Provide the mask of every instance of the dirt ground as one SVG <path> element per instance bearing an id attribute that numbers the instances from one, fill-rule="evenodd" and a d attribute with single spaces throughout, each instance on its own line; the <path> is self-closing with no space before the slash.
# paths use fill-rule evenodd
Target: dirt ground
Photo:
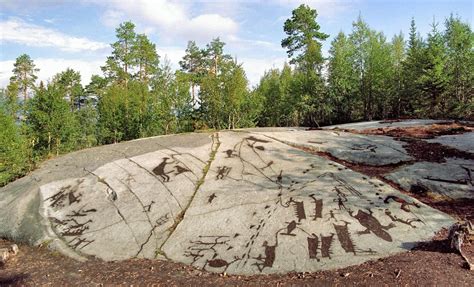
<path id="1" fill-rule="evenodd" d="M 380 286 L 474 286 L 474 271 L 469 271 L 462 257 L 451 250 L 447 238 L 448 230 L 443 230 L 430 242 L 419 244 L 414 250 L 385 258 L 341 269 L 311 273 L 297 273 L 278 275 L 233 276 L 205 272 L 183 264 L 154 260 L 136 259 L 113 262 L 105 262 L 94 258 L 82 263 L 63 256 L 44 247 L 33 247 L 19 244 L 20 253 L 4 265 L 0 265 L 0 286 L 28 286 L 49 285 L 53 286 L 76 285 L 84 286 L 97 285 L 142 285 L 169 286 L 210 285 L 214 286 L 231 285 L 260 286 L 324 286 L 345 285 Z M 441 162 L 448 156 L 455 156 L 473 159 L 471 154 L 462 152 L 437 144 L 427 144 L 419 139 L 431 138 L 439 135 L 461 133 L 474 130 L 471 126 L 455 123 L 401 129 L 393 128 L 366 130 L 356 133 L 387 135 L 405 141 L 407 150 L 417 161 L 422 160 Z M 394 187 L 417 198 L 427 204 L 451 215 L 460 220 L 474 220 L 474 200 L 449 200 L 445 198 L 437 198 L 424 191 L 406 191 L 390 183 Z M 375 176 L 385 181 L 382 176 L 400 165 L 377 167 L 359 165 L 339 160 L 326 153 L 316 153 L 369 176 Z M 463 250 L 470 259 L 474 262 L 474 243 L 470 242 Z M 14 242 L 0 239 L 0 247 L 9 245 Z"/>
<path id="2" fill-rule="evenodd" d="M 53 252 L 45 248 L 20 245 L 20 253 L 0 269 L 0 286 L 17 286 L 26 285 L 30 286 L 47 285 L 55 286 L 76 285 L 86 286 L 95 285 L 144 285 L 167 286 L 211 285 L 215 286 L 232 285 L 261 286 L 287 286 L 291 285 L 306 286 L 323 286 L 346 285 L 377 286 L 385 285 L 390 286 L 473 286 L 474 280 L 474 271 L 468 271 L 462 258 L 449 250 L 449 245 L 446 240 L 447 232 L 443 231 L 431 242 L 420 245 L 412 251 L 342 269 L 312 273 L 297 273 L 282 275 L 234 276 L 204 272 L 183 264 L 153 260 L 136 259 L 117 262 L 105 262 L 95 259 L 81 263 Z M 466 250 L 470 255 L 474 255 L 474 246 L 470 245 Z M 4 245 L 10 243 L 3 240 L 0 244 Z"/>

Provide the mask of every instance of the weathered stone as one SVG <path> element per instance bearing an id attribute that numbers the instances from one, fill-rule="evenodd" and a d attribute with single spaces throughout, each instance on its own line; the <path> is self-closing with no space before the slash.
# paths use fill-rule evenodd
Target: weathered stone
<path id="1" fill-rule="evenodd" d="M 469 152 L 474 154 L 474 132 L 470 132 L 466 133 L 457 135 L 448 135 L 440 136 L 434 139 L 426 140 L 429 142 L 440 143 L 440 144 L 455 148 L 464 151 Z"/>
<path id="2" fill-rule="evenodd" d="M 377 179 L 369 179 L 338 164 L 293 148 L 257 133 L 230 133 L 221 133 L 220 148 L 204 182 L 181 223 L 164 246 L 163 250 L 169 258 L 212 271 L 237 274 L 272 273 L 314 271 L 360 263 L 366 260 L 405 250 L 416 242 L 430 237 L 434 229 L 451 224 L 451 220 L 434 210 L 400 193 Z"/>
<path id="3" fill-rule="evenodd" d="M 16 245 L 18 244 L 12 244 L 9 249 L 10 254 L 12 254 L 14 256 L 18 254 L 19 250 L 18 246 Z"/>
<path id="4" fill-rule="evenodd" d="M 452 122 L 454 121 L 438 120 L 432 120 L 410 119 L 412 120 L 380 121 L 376 121 L 353 123 L 335 125 L 323 127 L 325 129 L 332 129 L 336 128 L 341 129 L 352 129 L 356 130 L 373 129 L 391 127 L 400 127 L 398 128 L 409 127 L 420 126 L 434 124 L 439 123 Z"/>
<path id="5" fill-rule="evenodd" d="M 9 250 L 6 248 L 0 248 L 0 264 L 5 264 L 9 258 L 10 256 Z"/>
<path id="6" fill-rule="evenodd" d="M 377 166 L 395 164 L 412 160 L 413 158 L 409 156 L 403 147 L 403 143 L 386 136 L 375 136 L 354 134 L 345 132 L 320 130 L 312 131 L 296 131 L 268 132 L 264 132 L 265 135 L 282 142 L 296 146 L 310 148 L 316 151 L 322 152 L 326 152 L 339 159 L 355 163 Z"/>
<path id="7" fill-rule="evenodd" d="M 293 271 L 305 272 L 347 266 L 409 249 L 417 242 L 427 240 L 438 230 L 453 223 L 452 218 L 405 195 L 379 180 L 355 172 L 337 163 L 304 151 L 294 145 L 322 146 L 328 152 L 343 159 L 372 163 L 391 163 L 410 159 L 398 143 L 383 137 L 369 137 L 323 131 L 269 129 L 263 130 L 244 131 L 152 138 L 78 152 L 47 162 L 31 175 L 0 189 L 0 235 L 37 244 L 44 242 L 64 253 L 78 259 L 91 255 L 107 260 L 134 258 L 157 258 L 187 263 L 209 271 L 235 274 L 279 273 Z M 323 145 L 309 141 L 327 141 Z M 376 147 L 360 146 L 369 144 Z"/>
<path id="8" fill-rule="evenodd" d="M 5 264 L 10 258 L 15 256 L 18 254 L 19 250 L 18 246 L 16 244 L 12 244 L 7 248 L 0 248 L 0 264 Z"/>
<path id="9" fill-rule="evenodd" d="M 405 190 L 415 192 L 433 192 L 443 196 L 455 199 L 462 198 L 474 198 L 474 161 L 454 158 L 448 158 L 445 163 L 419 162 L 406 166 L 402 167 L 387 175 L 385 177 L 401 186 Z"/>

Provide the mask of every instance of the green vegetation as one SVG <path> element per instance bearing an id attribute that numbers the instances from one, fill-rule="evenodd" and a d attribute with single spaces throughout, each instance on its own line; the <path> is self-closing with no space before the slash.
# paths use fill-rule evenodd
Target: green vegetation
<path id="1" fill-rule="evenodd" d="M 28 54 L 17 57 L 9 84 L 0 94 L 0 185 L 4 185 L 32 169 L 37 161 L 72 150 L 156 135 L 211 129 L 228 129 L 256 126 L 309 126 L 365 120 L 406 117 L 473 119 L 474 115 L 474 34 L 468 24 L 452 16 L 445 21 L 443 32 L 437 23 L 432 23 L 432 29 L 425 39 L 420 36 L 413 19 L 407 41 L 401 32 L 388 41 L 383 33 L 374 30 L 360 17 L 354 22 L 352 31 L 347 35 L 341 32 L 332 40 L 328 58 L 324 58 L 321 49 L 328 36 L 317 22 L 317 12 L 304 4 L 295 9 L 282 28 L 286 34 L 280 45 L 287 50 L 289 62 L 281 68 L 267 71 L 256 87 L 250 89 L 242 64 L 225 52 L 225 43 L 216 37 L 204 47 L 200 47 L 193 41 L 189 41 L 178 71 L 173 72 L 167 61 L 163 61 L 157 53 L 155 45 L 143 34 L 136 34 L 134 23 L 124 22 L 116 30 L 116 42 L 111 44 L 112 52 L 102 68 L 103 74 L 93 76 L 88 86 L 82 87 L 80 73 L 71 69 L 56 74 L 50 83 L 35 85 L 38 70 Z"/>

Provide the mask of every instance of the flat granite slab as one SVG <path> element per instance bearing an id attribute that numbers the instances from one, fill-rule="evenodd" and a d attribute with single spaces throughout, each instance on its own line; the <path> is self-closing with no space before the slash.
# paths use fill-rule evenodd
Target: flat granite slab
<path id="1" fill-rule="evenodd" d="M 261 132 L 266 136 L 290 145 L 309 148 L 316 151 L 322 152 L 326 152 L 339 159 L 354 163 L 377 166 L 396 164 L 413 160 L 407 153 L 403 147 L 403 143 L 387 136 L 362 135 L 339 131 L 319 130 L 302 131 L 300 130 Z"/>
<path id="2" fill-rule="evenodd" d="M 400 185 L 404 190 L 411 191 L 415 193 L 420 193 L 429 191 L 453 199 L 474 198 L 474 161 L 455 158 L 448 158 L 445 163 L 423 162 L 419 162 L 406 166 L 400 168 L 391 173 L 385 175 L 385 178 Z"/>
<path id="3" fill-rule="evenodd" d="M 459 150 L 469 152 L 473 154 L 474 154 L 474 132 L 467 132 L 467 133 L 455 135 L 446 135 L 440 136 L 436 138 L 427 140 L 428 142 L 437 143 L 458 149 Z"/>
<path id="4" fill-rule="evenodd" d="M 206 134 L 192 134 L 153 138 L 77 152 L 48 162 L 30 175 L 0 189 L 0 235 L 36 244 L 45 242 L 63 253 L 81 260 L 93 256 L 106 260 L 119 260 L 131 258 L 155 258 L 185 263 L 208 271 L 250 275 L 264 273 L 307 272 L 347 266 L 409 250 L 418 242 L 429 240 L 437 231 L 454 223 L 452 218 L 402 193 L 381 181 L 356 172 L 328 159 L 303 151 L 290 142 L 318 140 L 333 141 L 335 148 L 353 150 L 347 135 L 333 135 L 331 131 L 285 131 L 280 129 L 260 131 L 254 129 Z M 400 157 L 404 160 L 409 159 L 397 142 L 375 137 L 355 137 L 353 144 L 370 142 L 376 144 L 375 155 L 380 151 L 379 159 Z"/>
<path id="5" fill-rule="evenodd" d="M 407 127 L 420 126 L 433 124 L 451 122 L 455 121 L 438 120 L 422 119 L 411 119 L 409 120 L 395 120 L 379 121 L 375 121 L 352 123 L 335 125 L 327 126 L 323 127 L 323 129 L 350 129 L 357 130 L 372 129 L 392 127 L 396 127 L 400 128 Z"/>

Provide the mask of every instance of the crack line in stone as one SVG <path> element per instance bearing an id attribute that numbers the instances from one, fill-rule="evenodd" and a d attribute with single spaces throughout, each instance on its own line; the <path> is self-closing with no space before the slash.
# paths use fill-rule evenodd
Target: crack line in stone
<path id="1" fill-rule="evenodd" d="M 174 195 L 171 190 L 167 187 L 165 183 L 160 180 L 157 176 L 141 165 L 137 162 L 130 158 L 128 158 L 126 159 L 135 164 L 139 167 L 144 170 L 158 181 L 168 192 L 173 198 L 176 202 L 181 210 L 183 209 L 179 201 Z"/>
<path id="2" fill-rule="evenodd" d="M 127 184 L 121 180 L 119 178 L 119 180 L 129 191 L 129 192 L 133 194 L 139 202 L 142 207 L 143 211 L 146 213 L 147 219 L 153 231 L 156 227 L 151 221 L 147 212 L 145 206 L 139 197 L 135 192 L 133 192 L 132 188 Z M 165 196 L 165 199 L 167 202 L 168 209 L 172 216 L 174 221 L 174 217 L 172 209 L 167 198 Z M 132 174 L 124 168 L 115 162 L 113 163 L 123 170 L 130 176 L 132 176 Z M 158 239 L 155 233 L 155 239 L 158 240 Z"/>
<path id="3" fill-rule="evenodd" d="M 191 198 L 186 206 L 178 216 L 174 224 L 170 228 L 170 232 L 165 241 L 161 245 L 158 249 L 158 251 L 161 251 L 167 260 L 168 258 L 162 249 L 177 228 L 184 218 L 186 212 L 191 205 L 199 189 L 204 182 L 210 168 L 210 167 L 214 160 L 217 152 L 221 143 L 220 144 L 219 138 L 219 134 L 218 132 L 214 134 L 213 133 L 212 138 L 211 151 L 209 157 L 209 159 L 204 167 L 203 167 L 201 179 L 197 183 L 195 190 Z"/>
<path id="4" fill-rule="evenodd" d="M 140 245 L 140 249 L 139 250 L 135 256 L 136 257 L 141 253 L 144 247 L 149 241 L 153 234 L 155 238 L 156 248 L 158 244 L 157 242 L 158 240 L 155 231 L 156 226 L 152 223 L 148 213 L 146 210 L 145 206 L 141 200 L 128 184 L 119 179 L 119 180 L 127 189 L 137 200 L 141 206 L 147 218 L 148 223 L 150 224 L 151 230 L 149 236 L 145 242 Z"/>
<path id="5" fill-rule="evenodd" d="M 134 238 L 134 239 L 136 243 L 138 247 L 139 245 L 138 240 L 133 230 L 120 210 L 115 203 L 111 200 L 110 200 L 108 196 L 107 197 L 108 201 L 111 205 L 115 207 L 116 210 L 118 215 L 119 215 L 127 226 L 131 233 Z M 98 175 L 93 172 L 88 170 L 89 169 L 84 168 L 85 171 L 94 176 L 97 178 L 98 182 L 104 184 L 109 189 L 113 191 L 111 192 L 115 192 L 113 188 L 111 187 L 109 183 L 107 183 L 105 179 L 103 179 Z"/>
<path id="6" fill-rule="evenodd" d="M 124 153 L 119 151 L 113 150 L 114 151 L 118 153 L 121 153 L 124 157 L 126 159 L 135 164 L 139 167 L 144 170 L 158 181 L 168 192 L 173 198 L 176 202 L 181 210 L 182 210 L 181 204 L 180 203 L 168 187 L 154 174 L 144 167 Z M 172 212 L 171 212 L 173 217 L 174 219 L 174 216 Z"/>

